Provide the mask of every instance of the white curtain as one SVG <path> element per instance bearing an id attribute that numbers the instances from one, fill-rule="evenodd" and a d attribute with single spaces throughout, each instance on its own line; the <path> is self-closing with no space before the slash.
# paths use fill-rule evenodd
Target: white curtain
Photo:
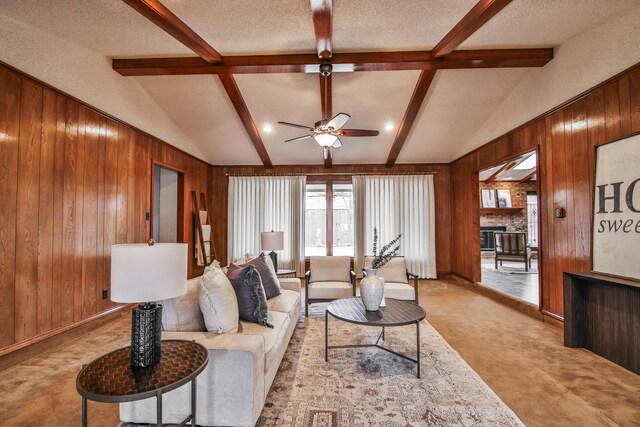
<path id="1" fill-rule="evenodd" d="M 387 243 L 402 232 L 399 255 L 405 256 L 409 271 L 423 278 L 437 278 L 435 244 L 435 217 L 433 175 L 371 175 L 371 176 L 353 176 L 355 232 L 355 269 L 361 275 L 364 256 L 372 254 L 373 238 L 373 228 L 377 226 L 379 239 L 378 248 Z"/>
<path id="2" fill-rule="evenodd" d="M 304 204 L 306 176 L 259 176 L 257 177 L 229 177 L 228 228 L 228 263 L 243 258 L 247 252 L 255 255 L 261 253 L 260 236 L 261 231 L 284 231 L 284 249 L 278 252 L 278 267 L 295 269 L 299 277 L 304 276 Z"/>

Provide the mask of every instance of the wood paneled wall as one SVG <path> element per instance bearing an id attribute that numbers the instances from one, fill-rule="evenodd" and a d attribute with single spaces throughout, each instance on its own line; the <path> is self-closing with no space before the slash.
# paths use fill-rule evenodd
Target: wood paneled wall
<path id="1" fill-rule="evenodd" d="M 383 165 L 334 165 L 328 173 L 349 175 L 356 173 L 394 173 L 435 172 L 434 183 L 436 218 L 436 257 L 438 273 L 442 275 L 451 273 L 451 218 L 450 169 L 449 165 L 437 164 L 417 164 L 415 165 L 397 165 L 392 168 L 387 168 Z M 212 231 L 219 260 L 227 260 L 227 228 L 228 206 L 228 174 L 268 174 L 272 175 L 285 174 L 320 174 L 328 172 L 322 165 L 312 166 L 276 166 L 272 169 L 250 166 L 212 167 L 212 212 L 213 224 Z"/>
<path id="2" fill-rule="evenodd" d="M 193 276 L 202 272 L 193 263 L 193 236 L 190 191 L 207 192 L 211 186 L 210 166 L 149 135 L 116 120 L 9 67 L 0 65 L 0 355 L 114 309 L 116 305 L 108 299 L 102 299 L 102 291 L 110 287 L 110 246 L 116 243 L 145 242 L 150 234 L 150 223 L 145 218 L 151 207 L 151 168 L 154 160 L 185 172 L 184 234 L 189 242 L 190 256 L 189 274 Z"/>
<path id="3" fill-rule="evenodd" d="M 455 231 L 452 236 L 452 272 L 475 283 L 480 280 L 479 217 L 477 204 L 478 196 L 478 170 L 494 165 L 528 151 L 537 150 L 539 155 L 540 245 L 541 267 L 541 310 L 555 317 L 563 316 L 563 271 L 581 272 L 589 271 L 591 266 L 591 226 L 595 164 L 595 147 L 640 132 L 640 64 L 595 87 L 551 111 L 521 126 L 455 161 L 451 166 L 452 196 L 452 221 Z M 556 207 L 566 208 L 566 218 L 556 219 L 553 212 Z"/>

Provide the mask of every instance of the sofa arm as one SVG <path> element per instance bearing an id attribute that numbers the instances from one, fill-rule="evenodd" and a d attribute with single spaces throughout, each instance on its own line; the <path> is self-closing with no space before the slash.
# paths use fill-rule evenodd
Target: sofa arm
<path id="1" fill-rule="evenodd" d="M 207 348 L 209 353 L 209 361 L 207 367 L 197 378 L 197 414 L 198 424 L 209 425 L 253 426 L 257 420 L 264 404 L 265 389 L 264 366 L 264 338 L 260 336 L 231 333 L 227 334 L 220 334 L 205 332 L 165 332 L 162 339 L 177 339 L 192 340 L 201 344 Z M 187 384 L 163 396 L 163 422 L 168 423 L 180 423 L 190 411 L 190 384 Z M 123 422 L 155 424 L 156 420 L 156 406 L 155 397 L 139 401 L 120 404 L 120 417 Z"/>
<path id="2" fill-rule="evenodd" d="M 295 291 L 299 293 L 301 292 L 301 282 L 299 278 L 280 278 L 278 279 L 282 289 L 285 289 Z"/>

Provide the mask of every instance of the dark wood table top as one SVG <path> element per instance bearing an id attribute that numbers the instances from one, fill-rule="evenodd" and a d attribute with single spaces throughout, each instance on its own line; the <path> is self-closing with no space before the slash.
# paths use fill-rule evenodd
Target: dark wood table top
<path id="1" fill-rule="evenodd" d="M 386 306 L 374 312 L 366 311 L 363 303 L 360 297 L 349 297 L 335 300 L 328 304 L 327 309 L 328 313 L 337 318 L 352 323 L 370 326 L 401 326 L 415 323 L 425 318 L 426 312 L 424 309 L 414 302 L 389 298 L 385 298 Z"/>
<path id="2" fill-rule="evenodd" d="M 77 391 L 83 396 L 91 400 L 102 402 L 123 402 L 137 400 L 153 396 L 161 389 L 163 393 L 179 387 L 190 381 L 203 371 L 208 362 L 208 350 L 203 346 L 193 341 L 179 340 L 163 340 L 161 358 L 155 366 L 148 368 L 131 368 L 131 347 L 127 346 L 101 356 L 85 366 L 77 376 L 76 385 Z"/>

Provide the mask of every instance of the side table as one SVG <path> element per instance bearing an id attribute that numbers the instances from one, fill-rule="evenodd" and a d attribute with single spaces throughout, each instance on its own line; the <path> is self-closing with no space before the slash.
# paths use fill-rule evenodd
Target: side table
<path id="1" fill-rule="evenodd" d="M 283 276 L 295 275 L 296 274 L 296 270 L 292 269 L 278 269 L 276 273 L 278 277 Z"/>
<path id="2" fill-rule="evenodd" d="M 191 414 L 179 425 L 185 425 L 189 420 L 191 426 L 196 426 L 196 378 L 205 368 L 208 362 L 208 350 L 203 346 L 193 341 L 179 340 L 162 340 L 162 352 L 160 362 L 153 367 L 140 369 L 131 367 L 131 347 L 127 346 L 106 354 L 85 365 L 78 375 L 76 381 L 77 392 L 82 396 L 82 426 L 87 427 L 87 399 L 99 402 L 117 403 L 140 400 L 155 396 L 157 404 L 157 426 L 162 426 L 162 397 L 163 393 L 173 390 L 191 381 Z"/>

